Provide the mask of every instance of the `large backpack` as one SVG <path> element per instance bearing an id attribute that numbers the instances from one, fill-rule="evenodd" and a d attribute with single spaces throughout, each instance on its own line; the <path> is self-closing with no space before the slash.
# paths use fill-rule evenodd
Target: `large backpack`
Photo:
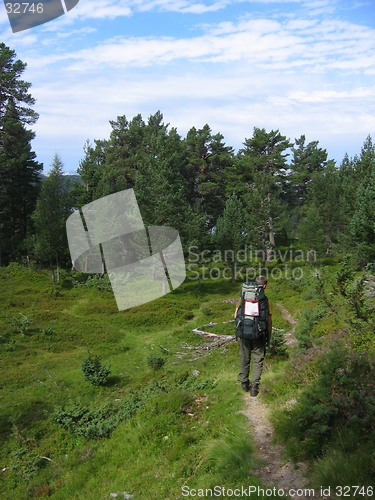
<path id="1" fill-rule="evenodd" d="M 264 292 L 263 286 L 255 282 L 245 283 L 242 285 L 241 296 L 241 304 L 238 309 L 235 322 L 236 322 L 236 336 L 241 338 L 253 340 L 266 339 L 268 318 L 268 300 Z"/>

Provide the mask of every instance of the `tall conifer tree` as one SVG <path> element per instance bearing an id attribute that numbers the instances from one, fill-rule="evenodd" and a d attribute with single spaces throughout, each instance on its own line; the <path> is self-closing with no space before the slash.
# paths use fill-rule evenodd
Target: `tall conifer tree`
<path id="1" fill-rule="evenodd" d="M 63 168 L 63 164 L 58 154 L 55 154 L 52 163 L 52 168 L 47 178 L 43 183 L 37 205 L 32 217 L 35 225 L 35 252 L 37 257 L 40 262 L 50 265 L 53 280 L 54 282 L 54 275 L 53 269 L 56 264 L 58 277 L 58 270 L 61 264 L 68 264 L 69 254 L 66 230 L 66 220 L 72 212 L 69 187 L 64 176 Z"/>
<path id="2" fill-rule="evenodd" d="M 237 164 L 242 170 L 251 172 L 250 173 L 245 191 L 242 187 L 242 197 L 248 217 L 247 225 L 254 245 L 261 246 L 261 250 L 266 252 L 268 262 L 272 259 L 272 250 L 275 245 L 275 232 L 280 231 L 285 224 L 285 208 L 281 199 L 281 182 L 287 167 L 286 159 L 288 155 L 285 151 L 293 145 L 286 137 L 281 135 L 279 130 L 268 132 L 255 126 L 252 138 L 244 140 L 244 148 L 238 152 Z"/>
<path id="3" fill-rule="evenodd" d="M 1 265 L 7 264 L 11 259 L 28 258 L 27 237 L 30 224 L 31 215 L 34 209 L 39 190 L 40 179 L 39 174 L 42 169 L 42 165 L 36 161 L 36 155 L 31 148 L 31 141 L 34 137 L 34 133 L 26 129 L 20 118 L 18 111 L 12 98 L 9 98 L 2 120 L 0 154 L 0 211 Z"/>
<path id="4" fill-rule="evenodd" d="M 31 142 L 35 134 L 25 127 L 36 122 L 38 114 L 30 108 L 36 101 L 28 91 L 31 84 L 20 78 L 27 65 L 16 58 L 16 52 L 0 42 L 0 265 L 7 264 L 10 260 L 22 257 L 27 257 L 26 238 L 31 214 L 35 206 L 36 198 L 38 193 L 39 173 L 42 169 L 42 165 L 36 161 L 36 155 L 31 149 Z"/>
<path id="5" fill-rule="evenodd" d="M 197 203 L 206 217 L 206 229 L 211 230 L 216 224 L 217 219 L 223 212 L 225 204 L 225 172 L 233 165 L 233 148 L 225 145 L 222 134 L 218 133 L 213 135 L 210 127 L 206 124 L 203 128 L 198 130 L 194 127 L 190 129 L 184 142 L 186 147 L 188 163 L 184 171 L 184 176 L 187 180 L 188 184 L 188 193 L 191 205 L 193 206 Z"/>
<path id="6" fill-rule="evenodd" d="M 234 193 L 226 202 L 224 211 L 222 216 L 219 217 L 217 221 L 216 231 L 214 237 L 215 242 L 226 257 L 226 260 L 232 269 L 232 282 L 235 282 L 236 278 L 236 267 L 238 251 L 241 250 L 246 240 L 244 213 L 244 208 L 241 201 Z"/>

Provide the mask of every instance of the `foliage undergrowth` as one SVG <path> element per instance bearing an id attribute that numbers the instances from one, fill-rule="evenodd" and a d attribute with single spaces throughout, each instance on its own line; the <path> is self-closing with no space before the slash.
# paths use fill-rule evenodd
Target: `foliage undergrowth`
<path id="1" fill-rule="evenodd" d="M 104 279 L 94 276 L 85 287 L 74 283 L 80 276 L 62 270 L 60 283 L 52 285 L 49 272 L 32 270 L 14 264 L 0 270 L 2 305 L 0 312 L 0 349 L 2 364 L 0 403 L 0 466 L 1 498 L 23 500 L 48 497 L 59 500 L 108 498 L 111 492 L 127 492 L 138 499 L 160 498 L 171 499 L 180 496 L 183 486 L 195 489 L 224 485 L 234 488 L 259 483 L 250 473 L 254 464 L 252 443 L 247 431 L 247 421 L 240 411 L 242 407 L 241 391 L 236 383 L 238 356 L 236 343 L 228 344 L 227 349 L 199 350 L 204 340 L 191 330 L 207 322 L 207 310 L 211 311 L 210 319 L 219 323 L 231 319 L 234 305 L 223 301 L 238 296 L 239 285 L 227 281 L 193 282 L 188 280 L 175 291 L 157 300 L 123 312 L 118 312 L 112 292 L 104 286 L 96 286 Z M 95 383 L 88 384 L 82 373 L 94 375 Z M 14 318 L 28 318 L 27 324 L 16 324 Z M 228 323 L 226 333 L 233 334 L 233 325 Z"/>
<path id="2" fill-rule="evenodd" d="M 375 455 L 373 451 L 375 439 L 375 340 L 373 335 L 375 324 L 375 306 L 367 285 L 374 281 L 370 272 L 359 273 L 351 269 L 349 258 L 344 258 L 341 264 L 332 268 L 315 268 L 297 285 L 293 284 L 292 289 L 305 298 L 305 304 L 297 306 L 298 298 L 296 294 L 293 311 L 293 296 L 286 301 L 293 315 L 299 319 L 296 331 L 299 347 L 292 352 L 289 361 L 280 377 L 275 377 L 269 383 L 267 398 L 273 405 L 273 420 L 277 440 L 285 444 L 288 455 L 295 461 L 309 461 L 312 466 L 313 485 L 332 487 L 353 484 L 371 486 L 375 480 Z"/>
<path id="3" fill-rule="evenodd" d="M 0 458 L 2 498 L 22 500 L 45 497 L 64 500 L 87 498 L 94 500 L 108 497 L 111 492 L 127 492 L 140 499 L 158 498 L 173 499 L 181 496 L 182 487 L 198 490 L 221 485 L 231 488 L 260 484 L 251 472 L 256 463 L 242 408 L 241 391 L 237 384 L 238 348 L 235 342 L 209 352 L 199 348 L 205 340 L 191 332 L 197 327 L 217 333 L 233 335 L 232 315 L 241 284 L 226 280 L 188 281 L 161 299 L 118 313 L 111 290 L 98 284 L 106 279 L 98 276 L 85 286 L 75 285 L 82 277 L 62 271 L 61 283 L 51 285 L 49 273 L 12 265 L 0 270 L 2 295 L 0 349 L 2 364 L 0 403 Z M 284 443 L 291 459 L 311 461 L 313 484 L 333 487 L 356 482 L 367 485 L 374 481 L 375 459 L 374 451 L 375 381 L 372 301 L 364 292 L 372 277 L 352 272 L 346 263 L 326 268 L 305 266 L 302 278 L 271 280 L 266 293 L 274 303 L 274 332 L 265 362 L 260 397 L 271 403 L 277 439 Z M 292 349 L 285 344 L 284 334 L 290 327 L 277 303 L 282 303 L 298 321 L 296 333 L 300 346 Z M 95 352 L 90 364 L 100 360 L 93 369 L 104 384 L 88 384 L 81 372 L 88 352 Z M 112 373 L 101 373 L 109 364 Z"/>
<path id="4" fill-rule="evenodd" d="M 92 384 L 97 386 L 106 384 L 108 376 L 110 373 L 110 365 L 102 366 L 100 359 L 98 355 L 93 355 L 89 352 L 87 356 L 82 363 L 82 369 L 84 376 L 84 378 Z"/>

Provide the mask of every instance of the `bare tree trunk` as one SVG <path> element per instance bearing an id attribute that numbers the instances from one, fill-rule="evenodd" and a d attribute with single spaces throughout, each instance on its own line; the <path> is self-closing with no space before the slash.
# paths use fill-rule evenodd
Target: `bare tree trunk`
<path id="1" fill-rule="evenodd" d="M 51 279 L 53 286 L 55 283 L 55 275 L 52 263 L 52 261 L 50 261 L 51 278 Z"/>
<path id="2" fill-rule="evenodd" d="M 267 245 L 267 258 L 266 262 L 268 263 L 272 262 L 272 252 L 275 245 L 275 241 L 273 229 L 273 219 L 271 215 L 270 214 L 268 220 L 269 236 L 268 234 L 269 241 L 269 245 Z M 269 189 L 267 197 L 269 205 L 270 208 L 271 200 L 271 193 Z"/>
<path id="3" fill-rule="evenodd" d="M 56 269 L 57 283 L 59 283 L 60 279 L 59 266 L 59 262 L 57 256 L 56 258 Z"/>

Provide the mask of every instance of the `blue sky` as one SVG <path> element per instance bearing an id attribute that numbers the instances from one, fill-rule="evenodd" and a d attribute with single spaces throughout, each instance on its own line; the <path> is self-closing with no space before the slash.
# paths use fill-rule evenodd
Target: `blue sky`
<path id="1" fill-rule="evenodd" d="M 159 109 L 164 115 L 164 120 L 184 136 L 192 126 L 199 128 L 208 123 L 214 133 L 221 132 L 226 143 L 238 150 L 246 138 L 251 137 L 255 126 L 270 130 L 277 129 L 293 141 L 304 133 L 308 142 L 316 140 L 339 165 L 347 151 L 350 157 L 359 153 L 368 134 L 375 138 L 375 2 L 371 0 L 174 0 L 80 0 L 79 4 L 65 15 L 44 25 L 15 34 L 11 31 L 4 6 L 0 8 L 1 39 L 28 65 L 23 78 L 32 83 L 31 92 L 37 101 L 34 108 L 41 116 L 33 128 L 37 135 L 32 145 L 45 171 L 49 170 L 54 153 L 59 153 L 67 171 L 75 171 L 82 157 L 85 140 L 108 139 L 111 129 L 109 122 L 124 114 L 129 120 L 140 112 L 145 120 Z"/>

